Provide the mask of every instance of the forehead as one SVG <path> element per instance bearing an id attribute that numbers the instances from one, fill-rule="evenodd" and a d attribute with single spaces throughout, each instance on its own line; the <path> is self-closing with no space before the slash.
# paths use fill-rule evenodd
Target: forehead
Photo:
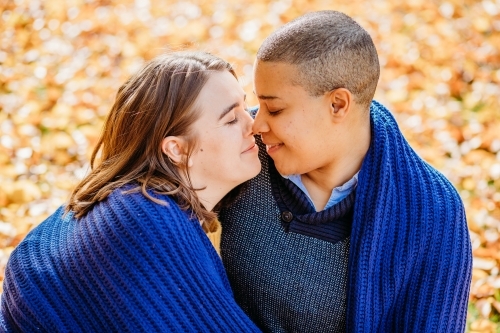
<path id="1" fill-rule="evenodd" d="M 299 71 L 297 66 L 295 65 L 283 62 L 269 62 L 257 60 L 254 65 L 254 74 L 256 78 L 265 78 L 267 82 L 268 80 L 277 81 L 286 81 L 282 83 L 289 83 L 299 75 Z"/>
<path id="2" fill-rule="evenodd" d="M 300 74 L 297 66 L 292 64 L 280 62 L 268 62 L 257 60 L 254 65 L 254 86 L 257 96 L 261 95 L 272 96 L 285 93 L 290 90 L 304 89 L 300 85 Z"/>
<path id="3" fill-rule="evenodd" d="M 228 71 L 224 70 L 225 71 L 214 71 L 210 73 L 207 82 L 205 83 L 198 96 L 199 103 L 218 103 L 216 104 L 225 103 L 229 100 L 240 97 L 244 92 L 236 78 Z"/>
<path id="4" fill-rule="evenodd" d="M 202 110 L 202 117 L 219 117 L 220 114 L 224 109 L 233 104 L 241 101 L 244 97 L 244 91 L 235 77 L 229 72 L 229 71 L 223 70 L 225 71 L 214 71 L 210 73 L 207 81 L 201 90 L 196 100 L 196 106 Z"/>
<path id="5" fill-rule="evenodd" d="M 238 94 L 238 90 L 242 90 L 236 78 L 227 70 L 221 71 L 212 71 L 209 73 L 209 77 L 202 90 L 202 92 L 208 90 L 213 90 L 211 91 L 217 90 L 228 93 L 231 92 Z"/>

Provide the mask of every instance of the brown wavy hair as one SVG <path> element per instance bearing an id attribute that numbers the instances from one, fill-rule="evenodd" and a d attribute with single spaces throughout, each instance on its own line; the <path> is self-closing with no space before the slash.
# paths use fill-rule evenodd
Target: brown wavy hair
<path id="1" fill-rule="evenodd" d="M 153 190 L 159 194 L 165 194 L 174 196 L 180 207 L 185 210 L 190 209 L 202 223 L 204 231 L 212 230 L 216 214 L 206 210 L 200 202 L 190 181 L 186 163 L 175 164 L 162 152 L 161 145 L 163 139 L 168 136 L 182 136 L 188 141 L 187 159 L 191 154 L 196 144 L 196 135 L 190 131 L 191 125 L 199 118 L 200 112 L 196 107 L 196 100 L 212 71 L 228 71 L 236 77 L 234 70 L 229 63 L 208 53 L 202 52 L 176 52 L 158 56 L 147 63 L 141 70 L 126 81 L 119 89 L 114 103 L 104 125 L 103 131 L 91 157 L 91 172 L 77 186 L 72 193 L 65 212 L 73 211 L 76 218 L 81 218 L 92 209 L 94 204 L 105 199 L 114 190 L 128 184 L 137 184 L 137 187 L 127 192 L 141 192 L 146 197 L 159 204 L 167 204 L 149 194 L 147 190 Z"/>

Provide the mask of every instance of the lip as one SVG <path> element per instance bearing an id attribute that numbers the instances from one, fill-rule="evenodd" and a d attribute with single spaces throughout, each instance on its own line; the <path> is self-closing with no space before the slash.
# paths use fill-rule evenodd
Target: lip
<path id="1" fill-rule="evenodd" d="M 283 143 L 265 143 L 266 145 L 266 150 L 268 154 L 271 154 L 275 152 L 280 149 L 283 145 Z"/>
<path id="2" fill-rule="evenodd" d="M 255 150 L 257 150 L 257 146 L 255 142 L 254 142 L 242 152 L 242 154 L 245 153 L 251 152 Z"/>

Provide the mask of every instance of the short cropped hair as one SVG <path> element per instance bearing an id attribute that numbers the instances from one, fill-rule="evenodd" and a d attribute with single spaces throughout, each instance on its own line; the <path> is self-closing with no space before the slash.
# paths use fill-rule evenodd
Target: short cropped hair
<path id="1" fill-rule="evenodd" d="M 355 101 L 363 106 L 368 107 L 374 96 L 380 73 L 379 61 L 376 49 L 371 37 L 360 25 L 347 15 L 336 11 L 319 11 L 306 14 L 282 26 L 265 39 L 257 54 L 257 60 L 267 62 L 280 62 L 297 65 L 299 73 L 298 81 L 293 83 L 302 86 L 313 96 L 319 96 L 329 91 L 340 88 L 345 88 L 353 94 Z"/>

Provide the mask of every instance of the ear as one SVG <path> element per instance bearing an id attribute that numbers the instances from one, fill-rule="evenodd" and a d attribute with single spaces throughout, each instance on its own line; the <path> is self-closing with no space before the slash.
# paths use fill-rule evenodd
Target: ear
<path id="1" fill-rule="evenodd" d="M 185 157 L 186 141 L 180 137 L 174 136 L 168 136 L 162 140 L 161 147 L 163 153 L 175 164 L 181 164 L 185 162 Z"/>
<path id="2" fill-rule="evenodd" d="M 331 113 L 335 122 L 342 122 L 349 113 L 353 107 L 353 97 L 350 91 L 344 88 L 339 88 L 330 92 L 329 100 L 330 102 Z"/>

